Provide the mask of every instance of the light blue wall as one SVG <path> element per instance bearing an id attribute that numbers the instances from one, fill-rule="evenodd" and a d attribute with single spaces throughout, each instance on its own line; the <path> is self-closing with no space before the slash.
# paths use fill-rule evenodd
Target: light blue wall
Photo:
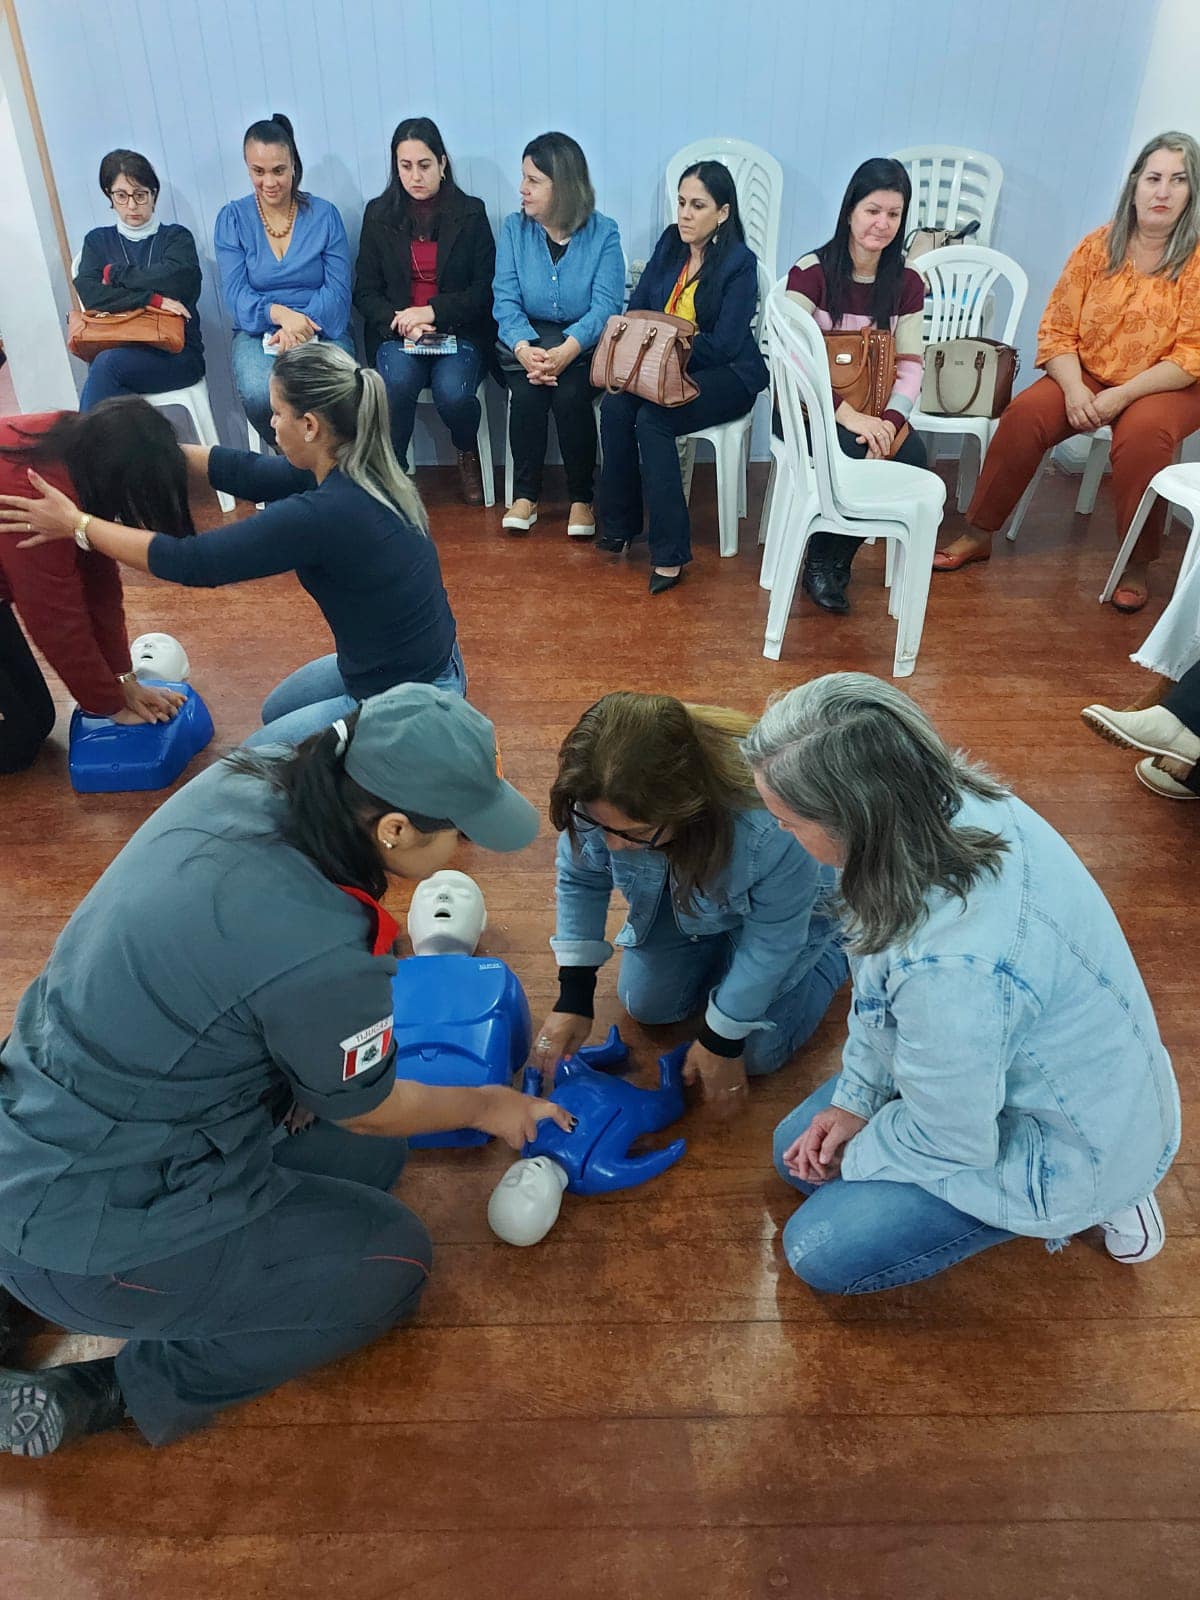
<path id="1" fill-rule="evenodd" d="M 515 206 L 520 152 L 528 137 L 551 126 L 574 133 L 589 155 L 600 208 L 618 220 L 629 258 L 647 257 L 660 228 L 662 167 L 673 150 L 705 133 L 731 134 L 762 144 L 782 161 L 785 178 L 780 264 L 827 237 L 848 172 L 864 157 L 927 141 L 963 144 L 997 155 L 1006 173 L 993 244 L 1022 261 L 1032 280 L 1022 339 L 1028 376 L 1035 323 L 1054 278 L 1073 242 L 1111 213 L 1159 0 L 861 0 L 853 7 L 788 0 L 688 0 L 683 4 L 555 0 L 66 0 L 18 0 L 17 7 L 72 243 L 111 215 L 94 181 L 99 157 L 117 144 L 144 150 L 164 181 L 160 213 L 194 230 L 206 275 L 202 308 L 217 426 L 230 442 L 240 437 L 211 252 L 212 221 L 226 199 L 248 191 L 239 139 L 248 122 L 275 109 L 291 114 L 306 167 L 305 185 L 340 206 L 354 246 L 364 201 L 383 186 L 391 128 L 401 115 L 430 114 L 440 123 L 463 187 L 484 197 L 494 222 Z"/>

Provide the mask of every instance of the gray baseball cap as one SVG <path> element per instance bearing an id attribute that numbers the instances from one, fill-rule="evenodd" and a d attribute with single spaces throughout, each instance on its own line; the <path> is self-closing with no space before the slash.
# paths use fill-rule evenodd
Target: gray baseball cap
<path id="1" fill-rule="evenodd" d="M 344 759 L 345 770 L 359 785 L 403 811 L 411 810 L 426 817 L 447 819 L 475 844 L 501 853 L 519 850 L 531 843 L 538 830 L 538 812 L 503 776 L 492 722 L 458 695 L 421 682 L 396 686 L 364 701 Z"/>

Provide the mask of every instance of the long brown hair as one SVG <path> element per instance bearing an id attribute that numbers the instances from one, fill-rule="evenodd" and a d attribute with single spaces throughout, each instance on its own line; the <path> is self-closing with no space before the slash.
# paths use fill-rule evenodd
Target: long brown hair
<path id="1" fill-rule="evenodd" d="M 605 696 L 586 711 L 560 746 L 558 771 L 550 795 L 549 813 L 552 825 L 578 845 L 578 827 L 571 807 L 602 799 L 632 819 L 651 827 L 670 827 L 673 836 L 661 847 L 669 862 L 677 905 L 686 910 L 703 884 L 717 877 L 729 862 L 735 813 L 761 806 L 748 762 L 739 747 L 755 718 L 727 708 L 684 703 L 668 695 L 618 691 Z"/>

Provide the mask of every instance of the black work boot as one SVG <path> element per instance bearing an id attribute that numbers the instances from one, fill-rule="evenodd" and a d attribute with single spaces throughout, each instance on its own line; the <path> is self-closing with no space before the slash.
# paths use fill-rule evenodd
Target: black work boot
<path id="1" fill-rule="evenodd" d="M 844 543 L 849 543 L 856 547 L 857 542 L 826 532 L 812 534 L 807 548 L 801 588 L 821 608 L 835 614 L 847 614 L 851 609 L 845 593 L 849 579 L 853 550 L 847 558 L 839 547 Z"/>
<path id="2" fill-rule="evenodd" d="M 119 1425 L 126 1415 L 113 1357 L 34 1371 L 0 1368 L 0 1453 L 37 1458 L 56 1451 L 61 1445 L 83 1435 L 105 1431 Z"/>

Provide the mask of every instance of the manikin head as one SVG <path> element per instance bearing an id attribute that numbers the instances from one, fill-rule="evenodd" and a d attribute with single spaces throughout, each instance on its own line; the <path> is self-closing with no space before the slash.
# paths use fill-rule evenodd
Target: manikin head
<path id="1" fill-rule="evenodd" d="M 561 1164 L 546 1156 L 517 1160 L 496 1186 L 488 1205 L 488 1222 L 494 1233 L 504 1241 L 516 1246 L 528 1246 L 540 1242 L 554 1225 L 560 1210 L 562 1193 L 568 1182 L 567 1173 Z"/>
<path id="2" fill-rule="evenodd" d="M 132 669 L 140 680 L 159 679 L 171 682 L 182 682 L 187 680 L 190 668 L 187 655 L 179 641 L 164 633 L 146 633 L 134 640 L 131 646 Z"/>
<path id="3" fill-rule="evenodd" d="M 487 923 L 485 902 L 479 886 L 468 874 L 452 869 L 442 869 L 420 882 L 413 895 L 408 915 L 408 931 L 415 955 L 473 954 Z"/>

